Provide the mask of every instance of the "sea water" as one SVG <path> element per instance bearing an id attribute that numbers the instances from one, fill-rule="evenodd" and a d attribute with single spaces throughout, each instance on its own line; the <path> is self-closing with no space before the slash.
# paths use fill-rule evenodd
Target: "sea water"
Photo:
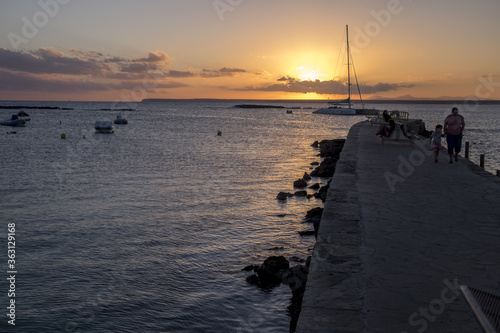
<path id="1" fill-rule="evenodd" d="M 303 221 L 307 210 L 323 205 L 319 200 L 294 197 L 282 203 L 274 199 L 280 191 L 294 192 L 292 182 L 311 170 L 310 162 L 321 160 L 311 145 L 316 140 L 345 138 L 352 124 L 365 120 L 364 116 L 314 115 L 311 111 L 324 105 L 318 103 L 290 102 L 264 103 L 287 106 L 293 113 L 278 108 L 250 109 L 235 108 L 233 101 L 173 101 L 162 103 L 138 103 L 129 111 L 130 104 L 75 102 L 5 102 L 1 104 L 63 106 L 72 110 L 30 109 L 31 119 L 25 128 L 2 127 L 0 135 L 0 214 L 0 245 L 4 254 L 0 279 L 0 304 L 7 315 L 9 302 L 15 300 L 15 329 L 24 332 L 288 332 L 290 319 L 287 313 L 292 291 L 284 285 L 265 291 L 244 281 L 250 273 L 240 270 L 250 264 L 259 264 L 270 255 L 283 255 L 295 266 L 313 252 L 314 236 L 299 236 L 298 231 L 313 229 Z M 471 141 L 471 159 L 485 152 L 490 170 L 500 169 L 499 148 L 500 116 L 495 105 L 480 105 L 478 109 L 461 112 L 466 118 L 465 140 Z M 409 111 L 411 118 L 423 118 L 429 130 L 449 113 L 451 106 L 439 104 L 375 105 L 383 109 Z M 15 225 L 15 297 L 6 295 L 10 287 L 7 259 L 9 223 Z M 126 125 L 116 125 L 114 134 L 96 134 L 93 125 L 97 120 L 113 120 L 119 113 L 130 122 Z M 4 315 L 0 322 L 1 331 L 7 331 L 9 317 Z M 18 110 L 0 110 L 4 118 Z M 311 182 L 325 184 L 327 180 L 314 178 Z"/>

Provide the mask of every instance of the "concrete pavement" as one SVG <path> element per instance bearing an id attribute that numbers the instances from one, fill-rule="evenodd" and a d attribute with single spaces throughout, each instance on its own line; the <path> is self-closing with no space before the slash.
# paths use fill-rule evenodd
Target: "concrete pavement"
<path id="1" fill-rule="evenodd" d="M 374 135 L 377 129 L 362 121 L 351 128 L 328 193 L 315 247 L 297 329 L 299 333 L 315 332 L 483 332 L 457 288 L 460 283 L 500 294 L 500 177 L 493 176 L 464 158 L 460 158 L 458 163 L 449 164 L 447 152 L 441 151 L 439 163 L 435 163 L 425 138 L 412 145 L 404 142 L 388 142 L 382 146 L 380 138 Z"/>

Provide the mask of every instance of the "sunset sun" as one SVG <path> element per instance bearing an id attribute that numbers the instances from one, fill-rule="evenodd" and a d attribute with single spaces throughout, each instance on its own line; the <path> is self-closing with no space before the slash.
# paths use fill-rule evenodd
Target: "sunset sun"
<path id="1" fill-rule="evenodd" d="M 324 81 L 329 76 L 326 74 L 321 73 L 316 70 L 309 67 L 303 66 L 301 66 L 297 68 L 297 77 L 302 81 L 317 81 L 315 80 Z"/>

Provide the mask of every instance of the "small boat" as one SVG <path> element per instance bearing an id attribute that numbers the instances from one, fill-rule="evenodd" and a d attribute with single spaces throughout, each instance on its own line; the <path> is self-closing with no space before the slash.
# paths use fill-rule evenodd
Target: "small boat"
<path id="1" fill-rule="evenodd" d="M 29 118 L 30 116 L 27 112 L 23 111 L 19 111 L 17 115 L 20 117 L 21 117 L 27 121 L 28 121 L 31 119 Z"/>
<path id="2" fill-rule="evenodd" d="M 294 112 L 291 110 L 287 110 L 286 112 L 287 114 L 291 114 Z"/>
<path id="3" fill-rule="evenodd" d="M 96 121 L 95 124 L 95 128 L 96 132 L 101 133 L 114 133 L 114 127 L 112 121 Z"/>
<path id="4" fill-rule="evenodd" d="M 128 123 L 127 119 L 123 118 L 121 115 L 117 115 L 115 121 L 114 119 L 114 124 L 128 124 Z"/>
<path id="5" fill-rule="evenodd" d="M 8 118 L 1 122 L 0 121 L 0 125 L 7 126 L 9 126 L 22 127 L 26 125 L 26 120 L 21 118 L 20 119 L 18 115 L 12 115 L 11 118 Z"/>

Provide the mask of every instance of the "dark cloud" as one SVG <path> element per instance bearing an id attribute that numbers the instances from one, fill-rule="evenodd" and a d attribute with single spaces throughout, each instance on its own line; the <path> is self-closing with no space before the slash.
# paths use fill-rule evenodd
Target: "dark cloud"
<path id="1" fill-rule="evenodd" d="M 243 69 L 233 68 L 228 68 L 224 67 L 220 69 L 219 72 L 224 73 L 243 73 L 247 71 Z"/>
<path id="2" fill-rule="evenodd" d="M 102 91 L 109 90 L 106 86 L 93 80 L 71 79 L 49 78 L 42 76 L 38 76 L 26 73 L 12 72 L 0 69 L 0 90 L 7 91 L 32 91 L 55 92 L 70 92 L 93 91 Z"/>
<path id="3" fill-rule="evenodd" d="M 127 62 L 128 60 L 124 58 L 118 57 L 110 57 L 112 58 L 108 58 L 104 59 L 104 62 L 109 63 L 114 63 Z"/>
<path id="4" fill-rule="evenodd" d="M 130 73 L 141 73 L 145 74 L 153 71 L 164 70 L 169 67 L 169 63 L 167 54 L 162 52 L 156 51 L 158 52 L 149 52 L 147 57 L 141 58 L 135 58 L 129 61 L 124 61 L 118 62 L 121 72 Z"/>
<path id="5" fill-rule="evenodd" d="M 126 81 L 140 80 L 144 78 L 144 74 L 140 74 L 121 72 L 108 72 L 110 73 L 106 73 L 104 77 L 107 79 L 120 80 L 128 80 Z"/>
<path id="6" fill-rule="evenodd" d="M 101 53 L 96 51 L 85 51 L 77 49 L 69 49 L 69 52 L 76 55 L 87 58 L 95 58 L 102 57 L 105 55 Z"/>
<path id="7" fill-rule="evenodd" d="M 56 78 L 52 76 L 41 75 L 35 75 L 26 73 L 12 72 L 0 69 L 0 90 L 7 91 L 33 91 L 56 92 L 74 92 L 97 91 L 132 89 L 136 90 L 143 89 L 153 93 L 157 89 L 187 87 L 187 84 L 176 82 L 165 82 L 157 80 L 153 77 L 145 80 L 143 76 L 141 80 L 134 81 L 130 80 L 116 81 L 109 83 L 101 83 L 94 80 L 77 78 L 72 77 Z"/>
<path id="8" fill-rule="evenodd" d="M 154 52 L 149 52 L 147 57 L 135 59 L 131 60 L 134 62 L 149 63 L 166 63 L 168 66 L 168 55 L 165 53 L 158 51 Z"/>
<path id="9" fill-rule="evenodd" d="M 146 63 L 124 63 L 126 64 L 121 64 L 120 69 L 121 72 L 128 73 L 147 73 L 154 69 L 151 67 Z"/>
<path id="10" fill-rule="evenodd" d="M 169 77 L 182 78 L 193 77 L 197 75 L 193 73 L 188 71 L 180 71 L 170 70 L 167 75 Z"/>
<path id="11" fill-rule="evenodd" d="M 83 59 L 76 57 L 67 56 L 63 53 L 52 49 L 41 48 L 35 51 L 29 52 L 8 50 L 4 48 L 0 48 L 0 68 L 30 73 L 45 74 L 50 74 L 89 75 L 99 75 L 103 72 L 110 70 L 109 66 L 92 58 L 90 59 Z"/>
<path id="12" fill-rule="evenodd" d="M 4 48 L 0 48 L 0 68 L 16 71 L 37 74 L 90 75 L 101 77 L 114 74 L 119 72 L 137 74 L 144 74 L 154 71 L 161 71 L 167 69 L 169 65 L 168 54 L 161 52 L 149 52 L 146 57 L 129 59 L 114 56 L 108 57 L 99 52 L 93 51 L 84 51 L 76 49 L 71 49 L 68 54 L 52 49 L 43 48 L 33 51 L 15 51 Z"/>
<path id="13" fill-rule="evenodd" d="M 230 77 L 237 73 L 246 73 L 246 70 L 242 69 L 234 68 L 230 68 L 224 67 L 218 70 L 209 70 L 203 69 L 202 73 L 199 75 L 206 78 L 227 77 Z"/>
<path id="14" fill-rule="evenodd" d="M 277 83 L 261 87 L 244 89 L 246 90 L 269 91 L 275 91 L 295 93 L 311 93 L 326 94 L 330 94 L 334 93 L 335 89 L 336 81 L 298 81 L 292 78 L 283 77 L 277 80 L 281 83 Z M 339 94 L 343 94 L 340 91 Z"/>
<path id="15" fill-rule="evenodd" d="M 105 55 L 95 51 L 85 51 L 77 49 L 71 49 L 66 53 L 61 52 L 54 49 L 42 48 L 32 51 L 15 51 L 0 47 L 0 90 L 9 91 L 73 92 L 114 90 L 129 89 L 145 89 L 149 91 L 156 89 L 184 87 L 188 85 L 179 82 L 163 81 L 167 77 L 166 70 L 169 65 L 167 54 L 159 51 L 148 53 L 146 57 L 137 57 L 130 59 L 114 56 Z M 189 77 L 189 72 L 174 72 L 170 77 Z"/>
<path id="16" fill-rule="evenodd" d="M 167 54 L 159 51 L 155 52 L 149 52 L 147 57 L 139 58 L 135 58 L 128 61 L 124 61 L 118 62 L 120 67 L 120 71 L 127 73 L 149 73 L 153 71 L 164 70 L 169 67 L 169 62 Z"/>
<path id="17" fill-rule="evenodd" d="M 298 81 L 294 78 L 292 77 L 288 77 L 284 76 L 280 78 L 276 81 L 281 82 L 293 82 Z"/>
<path id="18" fill-rule="evenodd" d="M 283 76 L 277 80 L 279 83 L 272 84 L 260 87 L 249 87 L 241 90 L 270 91 L 274 91 L 296 93 L 336 94 L 348 94 L 347 83 L 332 80 L 328 81 L 322 81 L 318 80 L 314 81 L 301 81 L 291 77 Z M 373 85 L 360 85 L 361 94 L 369 94 L 396 90 L 404 88 L 410 88 L 414 86 L 413 84 L 402 84 L 380 83 Z"/>
<path id="19" fill-rule="evenodd" d="M 215 70 L 204 69 L 201 73 L 186 71 L 169 70 L 170 62 L 167 54 L 160 51 L 149 52 L 145 57 L 124 58 L 118 56 L 106 55 L 100 52 L 71 49 L 66 53 L 54 49 L 42 48 L 32 51 L 15 51 L 0 47 L 0 69 L 30 74 L 50 74 L 74 76 L 88 75 L 98 78 L 104 78 L 112 80 L 122 80 L 131 81 L 142 80 L 153 75 L 157 80 L 161 78 L 179 78 L 200 77 L 209 78 L 230 77 L 236 74 L 247 73 L 245 69 L 225 67 Z"/>

